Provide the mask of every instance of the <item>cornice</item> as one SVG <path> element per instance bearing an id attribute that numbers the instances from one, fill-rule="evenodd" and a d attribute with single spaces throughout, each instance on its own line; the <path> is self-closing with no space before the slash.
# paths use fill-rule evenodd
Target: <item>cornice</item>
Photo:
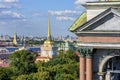
<path id="1" fill-rule="evenodd" d="M 78 46 L 83 47 L 87 47 L 98 48 L 105 49 L 103 48 L 108 49 L 120 49 L 120 43 L 80 43 L 79 41 Z"/>

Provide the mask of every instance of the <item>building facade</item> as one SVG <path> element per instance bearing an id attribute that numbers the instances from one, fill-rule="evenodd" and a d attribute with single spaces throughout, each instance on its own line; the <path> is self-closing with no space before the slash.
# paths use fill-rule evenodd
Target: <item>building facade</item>
<path id="1" fill-rule="evenodd" d="M 78 37 L 78 45 L 77 54 L 79 54 L 80 62 L 80 80 L 120 80 L 120 1 L 118 0 L 112 0 L 104 1 L 106 0 L 101 0 L 97 2 L 89 2 L 85 5 L 84 5 L 87 9 L 87 21 L 83 24 L 72 29 L 71 31 L 77 35 Z M 74 23 L 71 27 L 73 27 Z"/>

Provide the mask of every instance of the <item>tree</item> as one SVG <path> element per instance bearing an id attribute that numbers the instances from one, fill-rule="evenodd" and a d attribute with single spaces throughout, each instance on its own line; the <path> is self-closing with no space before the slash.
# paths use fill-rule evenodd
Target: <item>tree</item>
<path id="1" fill-rule="evenodd" d="M 71 74 L 66 74 L 62 73 L 64 74 L 58 74 L 55 76 L 55 80 L 75 80 Z"/>
<path id="2" fill-rule="evenodd" d="M 38 72 L 42 72 L 42 73 L 47 71 L 48 73 L 49 71 L 49 78 L 53 80 L 79 80 L 79 60 L 76 58 L 78 58 L 75 53 L 75 52 L 70 49 L 64 53 L 59 53 L 58 57 L 55 58 L 51 60 L 46 63 L 42 62 L 38 63 L 39 67 L 38 65 Z"/>
<path id="3" fill-rule="evenodd" d="M 28 74 L 32 72 L 36 72 L 37 68 L 36 70 L 35 61 L 35 60 L 37 56 L 37 54 L 35 53 L 33 53 L 29 51 L 25 50 L 20 50 L 22 51 L 17 51 L 13 53 L 10 57 L 11 63 L 10 64 L 10 68 L 11 66 L 13 70 L 14 68 L 13 72 L 14 70 L 16 74 Z"/>
<path id="4" fill-rule="evenodd" d="M 28 80 L 28 76 L 26 75 L 22 75 L 18 76 L 15 80 Z"/>
<path id="5" fill-rule="evenodd" d="M 66 58 L 71 59 L 70 61 L 75 62 L 79 62 L 79 58 L 78 57 L 73 50 L 70 49 L 66 51 Z"/>
<path id="6" fill-rule="evenodd" d="M 67 52 L 61 53 L 57 56 L 59 57 L 56 57 L 53 59 L 47 62 L 41 62 L 41 60 L 38 64 L 37 62 L 37 66 L 35 66 L 35 62 L 34 64 L 37 54 L 31 52 L 26 50 L 20 50 L 22 51 L 17 51 L 11 55 L 10 60 L 11 60 L 10 67 L 9 69 L 5 68 L 7 69 L 0 68 L 0 80 L 79 80 L 79 61 L 77 60 L 77 56 L 76 56 L 74 51 L 70 50 L 66 51 Z"/>
<path id="7" fill-rule="evenodd" d="M 10 77 L 13 76 L 13 73 L 11 69 L 9 68 L 1 68 L 0 66 L 0 80 L 10 80 Z"/>

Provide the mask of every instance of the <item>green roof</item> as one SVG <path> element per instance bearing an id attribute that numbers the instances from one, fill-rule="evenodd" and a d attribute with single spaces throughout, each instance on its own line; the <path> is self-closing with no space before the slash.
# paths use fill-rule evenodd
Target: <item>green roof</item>
<path id="1" fill-rule="evenodd" d="M 69 29 L 70 31 L 74 31 L 75 30 L 79 27 L 83 25 L 87 20 L 86 12 L 83 12 L 72 25 Z"/>

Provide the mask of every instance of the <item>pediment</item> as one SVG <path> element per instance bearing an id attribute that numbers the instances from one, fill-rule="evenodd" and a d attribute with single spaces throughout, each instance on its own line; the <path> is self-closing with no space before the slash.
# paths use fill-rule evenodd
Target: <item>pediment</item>
<path id="1" fill-rule="evenodd" d="M 77 29 L 76 30 L 75 32 L 119 32 L 120 34 L 120 13 L 115 10 L 111 8 L 108 9 L 97 16 L 92 19 L 81 26 Z"/>
<path id="2" fill-rule="evenodd" d="M 107 19 L 107 18 L 104 19 L 103 17 L 103 21 L 100 22 L 96 24 L 100 24 L 99 26 L 95 26 L 92 30 L 94 30 L 94 31 L 100 31 L 101 30 L 101 31 L 120 31 L 120 16 L 117 16 L 117 15 L 113 15 L 113 17 L 110 19 L 105 21 L 104 20 Z M 103 21 L 104 21 L 104 22 Z"/>

